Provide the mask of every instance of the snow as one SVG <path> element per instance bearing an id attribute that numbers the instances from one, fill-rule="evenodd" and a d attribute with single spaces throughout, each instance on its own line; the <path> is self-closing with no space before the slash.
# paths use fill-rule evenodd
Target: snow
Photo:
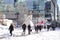
<path id="1" fill-rule="evenodd" d="M 10 36 L 9 31 L 7 26 L 1 26 L 0 24 L 0 40 L 60 40 L 60 29 L 56 28 L 56 30 L 54 31 L 50 30 L 52 31 L 46 31 L 46 29 L 42 29 L 41 33 L 39 30 L 39 33 L 33 33 L 35 32 L 33 28 L 33 30 L 31 34 L 29 35 L 28 36 L 28 31 L 26 29 L 26 35 L 25 36 L 21 36 L 22 32 L 22 29 L 18 28 L 15 28 L 13 32 L 13 36 Z"/>

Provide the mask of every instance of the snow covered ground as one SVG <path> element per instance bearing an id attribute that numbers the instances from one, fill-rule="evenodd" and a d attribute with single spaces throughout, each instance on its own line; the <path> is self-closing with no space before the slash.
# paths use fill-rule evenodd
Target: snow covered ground
<path id="1" fill-rule="evenodd" d="M 4 26 L 0 25 L 0 40 L 60 40 L 60 29 L 56 28 L 56 30 L 54 31 L 50 30 L 52 31 L 46 31 L 46 29 L 42 29 L 41 33 L 39 30 L 39 33 L 33 33 L 36 31 L 33 30 L 31 34 L 32 35 L 28 35 L 27 29 L 26 31 L 26 35 L 25 36 L 21 36 L 22 32 L 22 29 L 18 28 L 15 28 L 13 32 L 13 36 L 10 36 L 8 28 L 10 28 L 8 26 Z"/>

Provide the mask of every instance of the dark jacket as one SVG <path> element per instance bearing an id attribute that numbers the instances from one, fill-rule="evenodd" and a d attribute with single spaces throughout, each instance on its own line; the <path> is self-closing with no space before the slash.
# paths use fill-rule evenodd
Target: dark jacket
<path id="1" fill-rule="evenodd" d="M 14 29 L 13 25 L 11 24 L 9 28 L 9 30 L 13 31 Z"/>
<path id="2" fill-rule="evenodd" d="M 22 30 L 23 28 L 25 31 L 26 27 L 26 24 L 23 24 L 22 26 Z"/>
<path id="3" fill-rule="evenodd" d="M 31 30 L 31 26 L 29 24 L 28 26 L 28 30 Z"/>

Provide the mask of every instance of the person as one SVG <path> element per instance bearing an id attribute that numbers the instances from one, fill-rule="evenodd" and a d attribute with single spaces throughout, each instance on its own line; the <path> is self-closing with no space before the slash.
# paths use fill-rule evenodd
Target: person
<path id="1" fill-rule="evenodd" d="M 23 30 L 23 34 L 25 34 L 26 26 L 26 24 L 23 24 L 22 27 Z"/>
<path id="2" fill-rule="evenodd" d="M 30 24 L 28 26 L 28 33 L 29 35 L 32 30 Z"/>
<path id="3" fill-rule="evenodd" d="M 14 27 L 12 23 L 9 28 L 11 36 L 12 36 L 12 32 L 14 29 Z"/>
<path id="4" fill-rule="evenodd" d="M 35 23 L 34 29 L 35 27 L 35 32 L 38 33 L 38 28 L 36 24 Z"/>
<path id="5" fill-rule="evenodd" d="M 37 25 L 39 31 L 40 29 L 40 32 L 43 26 L 41 25 Z"/>
<path id="6" fill-rule="evenodd" d="M 51 26 L 53 30 L 54 31 L 56 27 L 54 25 L 54 21 L 51 25 Z"/>

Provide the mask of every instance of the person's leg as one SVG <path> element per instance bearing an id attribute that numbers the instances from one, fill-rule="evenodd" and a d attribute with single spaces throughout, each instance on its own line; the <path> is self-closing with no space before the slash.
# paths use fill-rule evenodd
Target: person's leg
<path id="1" fill-rule="evenodd" d="M 38 28 L 36 26 L 35 28 L 35 32 L 37 32 Z"/>
<path id="2" fill-rule="evenodd" d="M 30 28 L 28 26 L 28 34 L 30 34 Z"/>
<path id="3" fill-rule="evenodd" d="M 36 28 L 36 33 L 38 33 L 38 25 Z"/>
<path id="4" fill-rule="evenodd" d="M 24 28 L 22 27 L 23 32 L 24 32 Z"/>
<path id="5" fill-rule="evenodd" d="M 12 37 L 12 30 L 10 30 L 10 33 Z"/>
<path id="6" fill-rule="evenodd" d="M 28 30 L 28 34 L 30 34 L 30 30 Z"/>
<path id="7" fill-rule="evenodd" d="M 39 27 L 40 32 L 43 26 L 39 26 Z"/>
<path id="8" fill-rule="evenodd" d="M 25 29 L 26 31 L 25 27 L 23 30 L 23 34 L 25 34 Z"/>
<path id="9" fill-rule="evenodd" d="M 26 28 L 25 26 L 23 29 L 23 34 L 25 34 Z"/>
<path id="10" fill-rule="evenodd" d="M 50 26 L 48 24 L 47 27 L 47 31 L 49 31 Z"/>
<path id="11" fill-rule="evenodd" d="M 36 32 L 36 27 L 34 27 L 34 28 Z"/>
<path id="12" fill-rule="evenodd" d="M 44 26 L 44 29 L 46 29 L 46 26 Z"/>
<path id="13" fill-rule="evenodd" d="M 55 27 L 52 27 L 53 31 L 55 30 Z"/>

